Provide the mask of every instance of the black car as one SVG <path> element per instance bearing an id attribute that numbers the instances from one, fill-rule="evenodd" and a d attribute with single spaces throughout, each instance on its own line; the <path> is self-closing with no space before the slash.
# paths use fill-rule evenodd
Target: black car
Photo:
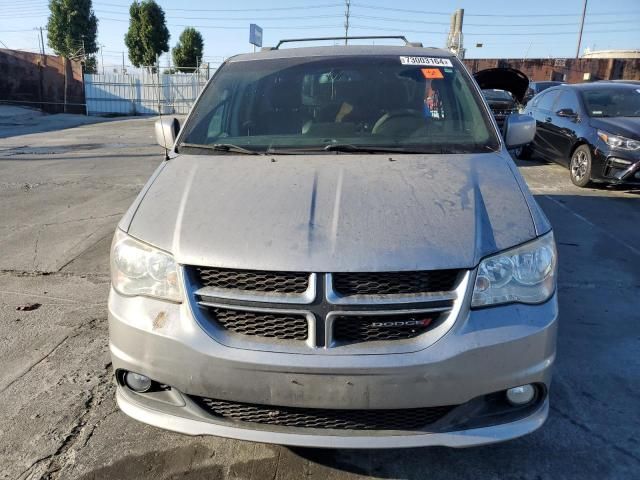
<path id="1" fill-rule="evenodd" d="M 536 135 L 532 144 L 518 151 L 518 158 L 528 158 L 533 154 L 569 167 L 571 179 L 576 186 L 585 187 L 592 181 L 599 182 L 640 184 L 640 87 L 631 84 L 606 82 L 597 82 L 575 85 L 564 85 L 546 90 L 532 99 L 523 112 L 536 118 Z"/>
<path id="2" fill-rule="evenodd" d="M 529 84 L 528 76 L 516 69 L 505 67 L 500 67 L 482 70 L 474 74 L 474 78 L 480 87 L 500 129 L 502 130 L 507 116 L 513 113 L 517 113 L 526 91 Z"/>
<path id="3" fill-rule="evenodd" d="M 530 82 L 523 99 L 523 104 L 527 104 L 534 96 L 549 88 L 556 86 L 563 85 L 565 82 L 553 81 L 537 81 L 535 82 Z"/>
<path id="4" fill-rule="evenodd" d="M 494 89 L 484 89 L 482 92 L 493 114 L 500 129 L 502 130 L 507 116 L 513 113 L 517 113 L 519 108 L 519 104 L 510 92 L 504 90 Z"/>

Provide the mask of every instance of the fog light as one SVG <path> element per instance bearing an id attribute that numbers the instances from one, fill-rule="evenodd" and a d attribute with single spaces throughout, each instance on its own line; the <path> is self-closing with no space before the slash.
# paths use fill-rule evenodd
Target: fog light
<path id="1" fill-rule="evenodd" d="M 632 164 L 634 162 L 627 160 L 623 159 L 614 157 L 611 157 L 610 160 L 611 163 L 623 166 L 628 166 Z"/>
<path id="2" fill-rule="evenodd" d="M 152 380 L 145 376 L 137 373 L 131 372 L 127 372 L 124 377 L 124 381 L 127 386 L 132 390 L 139 393 L 143 393 L 149 391 L 152 385 Z"/>
<path id="3" fill-rule="evenodd" d="M 535 393 L 535 388 L 530 384 L 516 387 L 507 390 L 506 395 L 509 402 L 514 405 L 523 405 L 528 403 L 532 401 L 534 397 Z"/>

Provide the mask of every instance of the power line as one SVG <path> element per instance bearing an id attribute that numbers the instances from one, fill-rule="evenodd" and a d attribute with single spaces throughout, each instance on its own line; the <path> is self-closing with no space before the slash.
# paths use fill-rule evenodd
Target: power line
<path id="1" fill-rule="evenodd" d="M 448 26 L 449 22 L 399 18 L 394 18 L 374 16 L 364 15 L 353 15 L 352 13 L 351 17 L 360 19 L 377 20 L 384 22 L 411 23 L 427 24 L 432 25 Z M 501 23 L 498 25 L 489 25 L 485 23 L 465 23 L 466 26 L 484 27 L 488 28 L 503 27 L 552 27 L 575 26 L 575 22 L 570 23 L 539 23 L 527 24 L 523 23 L 519 24 L 509 24 Z M 614 20 L 612 21 L 599 22 L 587 21 L 586 25 L 603 25 L 627 23 L 638 23 L 638 20 Z"/>
<path id="2" fill-rule="evenodd" d="M 302 6 L 278 7 L 254 8 L 245 8 L 223 9 L 211 9 L 189 8 L 163 8 L 164 12 L 171 11 L 203 12 L 255 12 L 260 11 L 264 12 L 277 11 L 302 10 L 336 7 L 342 7 L 343 3 L 331 3 L 329 4 L 308 5 Z M 130 5 L 107 3 L 100 3 L 100 5 L 120 7 L 124 7 L 128 8 Z"/>
<path id="3" fill-rule="evenodd" d="M 172 24 L 168 24 L 168 27 L 184 28 L 189 27 L 207 29 L 230 29 L 247 30 L 246 26 L 213 25 Z M 316 25 L 294 26 L 287 26 L 265 25 L 264 28 L 277 29 L 298 29 L 325 28 L 341 28 L 341 25 Z M 101 20 L 113 21 L 121 23 L 128 23 L 129 19 L 103 18 Z"/>
<path id="4" fill-rule="evenodd" d="M 558 14 L 560 13 L 552 14 L 526 13 L 514 14 L 478 14 L 468 13 L 465 10 L 465 16 L 476 17 L 493 17 L 510 18 L 533 17 L 578 17 L 580 16 L 574 13 Z M 437 11 L 431 11 L 399 8 L 379 6 L 374 6 L 357 3 L 352 3 L 352 5 L 361 8 L 373 10 L 393 11 L 407 13 L 414 13 L 430 15 L 438 15 L 449 16 L 451 12 Z M 605 15 L 614 15 L 618 16 L 623 15 L 640 13 L 640 11 L 616 12 L 607 11 L 609 12 L 591 12 L 591 15 L 596 15 L 600 16 Z"/>
<path id="5" fill-rule="evenodd" d="M 576 35 L 579 31 L 560 31 L 558 32 L 499 32 L 495 33 L 489 32 L 465 32 L 465 35 L 488 36 L 537 36 L 560 35 Z M 374 31 L 403 32 L 431 34 L 446 34 L 446 31 L 424 30 L 414 30 L 410 29 L 377 27 L 373 25 L 358 25 L 351 28 L 364 29 L 368 29 Z M 599 33 L 611 33 L 611 30 L 593 30 L 591 31 L 586 31 L 584 32 L 590 34 Z M 616 33 L 620 33 L 637 32 L 637 29 L 630 29 L 626 30 L 616 30 Z"/>
<path id="6" fill-rule="evenodd" d="M 169 19 L 190 20 L 196 20 L 233 21 L 259 21 L 282 20 L 301 20 L 306 19 L 329 18 L 342 18 L 342 15 L 315 15 L 295 16 L 273 17 L 214 17 L 216 18 L 197 16 L 199 17 L 187 17 L 170 15 Z M 97 13 L 111 15 L 123 15 L 129 17 L 129 12 L 100 11 Z"/>

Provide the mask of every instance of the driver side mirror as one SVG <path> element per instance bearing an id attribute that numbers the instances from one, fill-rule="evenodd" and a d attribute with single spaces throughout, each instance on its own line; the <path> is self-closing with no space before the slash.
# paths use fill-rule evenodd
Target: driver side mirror
<path id="1" fill-rule="evenodd" d="M 571 118 L 573 119 L 577 117 L 577 113 L 570 108 L 562 108 L 556 112 L 557 117 Z"/>
<path id="2" fill-rule="evenodd" d="M 163 117 L 155 122 L 155 130 L 156 140 L 159 145 L 168 150 L 172 148 L 178 135 L 180 128 L 180 124 L 177 118 L 173 117 Z"/>
<path id="3" fill-rule="evenodd" d="M 536 131 L 536 121 L 532 116 L 519 114 L 511 114 L 506 118 L 505 125 L 505 130 L 504 137 L 507 149 L 511 149 L 526 145 L 532 142 L 534 139 Z"/>

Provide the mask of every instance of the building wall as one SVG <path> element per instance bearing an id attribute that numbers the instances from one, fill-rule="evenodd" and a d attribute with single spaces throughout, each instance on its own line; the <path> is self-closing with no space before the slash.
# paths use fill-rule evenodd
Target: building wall
<path id="1" fill-rule="evenodd" d="M 615 58 L 619 59 L 640 58 L 640 50 L 592 50 L 586 49 L 581 58 Z"/>
<path id="2" fill-rule="evenodd" d="M 472 73 L 489 68 L 508 67 L 520 70 L 528 76 L 531 81 L 555 80 L 577 83 L 585 81 L 585 74 L 589 74 L 589 80 L 608 80 L 613 79 L 640 80 L 640 59 L 582 58 L 578 59 L 467 59 L 463 61 Z"/>
<path id="3" fill-rule="evenodd" d="M 4 49 L 0 49 L 0 102 L 7 102 L 40 108 L 51 113 L 59 113 L 64 111 L 64 73 L 65 65 L 63 57 Z M 66 63 L 67 77 L 67 113 L 84 113 L 84 89 L 81 62 L 69 61 Z"/>

